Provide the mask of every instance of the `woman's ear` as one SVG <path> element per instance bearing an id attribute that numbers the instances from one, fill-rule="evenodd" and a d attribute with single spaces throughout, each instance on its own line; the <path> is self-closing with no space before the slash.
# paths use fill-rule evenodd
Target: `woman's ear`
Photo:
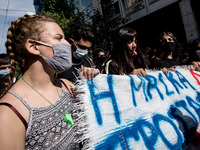
<path id="1" fill-rule="evenodd" d="M 40 53 L 40 51 L 38 49 L 36 43 L 35 45 L 35 40 L 29 39 L 27 39 L 25 43 L 25 46 L 28 52 L 34 55 L 39 55 Z"/>

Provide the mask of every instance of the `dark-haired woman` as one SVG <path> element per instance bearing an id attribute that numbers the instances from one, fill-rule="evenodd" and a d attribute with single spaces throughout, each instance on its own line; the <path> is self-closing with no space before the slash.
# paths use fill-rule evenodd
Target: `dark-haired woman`
<path id="1" fill-rule="evenodd" d="M 175 67 L 183 64 L 181 60 L 181 48 L 180 44 L 177 39 L 174 35 L 173 33 L 166 31 L 167 32 L 162 32 L 160 35 L 159 41 L 159 45 L 157 49 L 157 50 L 160 54 L 160 58 L 159 59 L 155 59 L 152 63 L 152 68 L 159 69 L 166 73 L 169 71 L 175 71 Z"/>
<path id="2" fill-rule="evenodd" d="M 106 62 L 105 71 L 103 71 L 107 74 L 126 75 L 139 75 L 142 77 L 146 77 L 146 74 L 144 70 L 147 66 L 145 63 L 143 56 L 137 44 L 137 38 L 136 40 L 137 34 L 138 33 L 134 30 L 130 28 L 123 28 L 119 30 L 113 44 L 113 48 L 111 54 L 110 60 Z"/>

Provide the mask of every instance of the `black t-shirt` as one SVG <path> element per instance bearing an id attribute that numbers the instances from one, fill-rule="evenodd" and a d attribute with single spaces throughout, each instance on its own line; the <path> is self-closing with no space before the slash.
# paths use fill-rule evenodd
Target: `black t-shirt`
<path id="1" fill-rule="evenodd" d="M 104 67 L 104 70 L 102 72 L 103 72 L 103 74 L 106 74 L 107 65 L 108 65 L 108 74 L 115 74 L 115 75 L 119 75 L 118 67 L 116 67 L 112 61 L 109 63 L 109 61 L 106 63 L 106 66 Z M 109 65 L 107 63 L 109 63 Z"/>
<path id="2" fill-rule="evenodd" d="M 99 69 L 100 73 L 102 73 L 105 67 L 106 66 L 96 65 L 96 68 Z"/>
<path id="3" fill-rule="evenodd" d="M 182 64 L 179 58 L 175 58 L 177 59 L 166 59 L 156 60 L 158 59 L 153 60 L 152 65 L 151 69 L 152 68 L 159 69 L 166 67 L 164 68 L 170 68 L 174 66 L 178 66 L 182 65 Z"/>

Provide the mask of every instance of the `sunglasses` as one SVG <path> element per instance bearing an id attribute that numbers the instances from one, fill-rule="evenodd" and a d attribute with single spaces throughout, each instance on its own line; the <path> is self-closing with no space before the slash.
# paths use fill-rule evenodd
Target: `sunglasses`
<path id="1" fill-rule="evenodd" d="M 0 67 L 0 70 L 10 69 L 12 67 L 10 66 L 4 66 L 6 67 L 2 66 L 4 67 Z"/>
<path id="2" fill-rule="evenodd" d="M 101 58 L 105 57 L 105 55 L 100 55 L 99 58 Z"/>
<path id="3" fill-rule="evenodd" d="M 70 39 L 67 41 L 76 48 L 78 47 L 79 48 L 85 50 L 89 49 L 89 48 L 83 45 L 79 44 L 76 45 L 74 41 Z"/>

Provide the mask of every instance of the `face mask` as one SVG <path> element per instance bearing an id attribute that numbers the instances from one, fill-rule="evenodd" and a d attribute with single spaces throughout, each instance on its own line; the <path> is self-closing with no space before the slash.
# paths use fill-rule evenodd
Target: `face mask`
<path id="1" fill-rule="evenodd" d="M 42 56 L 46 63 L 51 67 L 58 73 L 62 72 L 71 68 L 72 64 L 71 51 L 71 46 L 67 44 L 57 44 L 51 45 L 44 43 L 40 41 L 36 41 L 37 43 L 47 46 L 52 47 L 54 54 L 54 56 L 50 58 L 45 58 L 47 57 Z"/>
<path id="2" fill-rule="evenodd" d="M 8 77 L 10 73 L 10 69 L 6 69 L 8 70 L 4 70 L 0 71 L 0 77 L 3 78 Z"/>
<path id="3" fill-rule="evenodd" d="M 196 53 L 200 59 L 200 50 L 196 50 Z"/>
<path id="4" fill-rule="evenodd" d="M 164 44 L 164 48 L 165 48 L 167 52 L 173 52 L 175 49 L 175 42 L 167 42 Z"/>
<path id="5" fill-rule="evenodd" d="M 74 53 L 73 51 L 73 56 L 77 59 L 83 59 L 88 53 L 88 51 L 81 49 L 77 47 L 76 51 Z"/>
<path id="6" fill-rule="evenodd" d="M 104 56 L 99 58 L 99 63 L 103 63 L 105 61 L 106 57 Z"/>

